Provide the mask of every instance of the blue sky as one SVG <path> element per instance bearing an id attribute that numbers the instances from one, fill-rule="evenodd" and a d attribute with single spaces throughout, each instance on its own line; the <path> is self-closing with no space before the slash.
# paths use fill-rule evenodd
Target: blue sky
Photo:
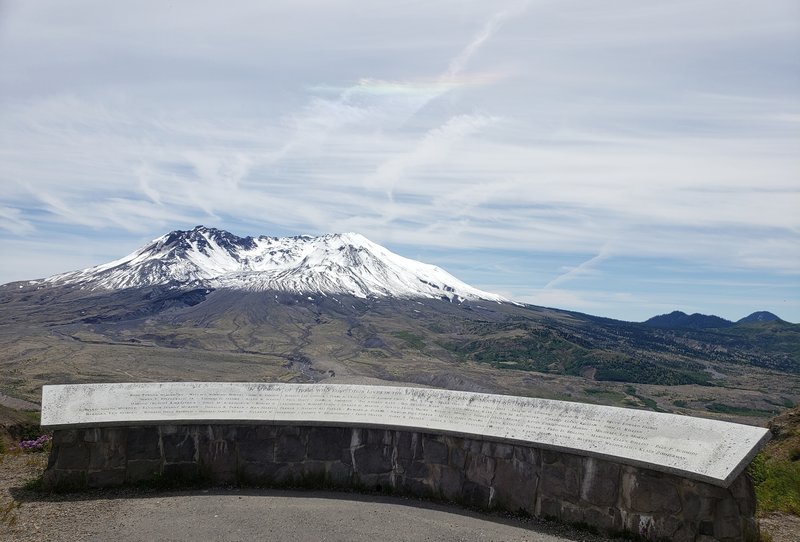
<path id="1" fill-rule="evenodd" d="M 635 321 L 673 310 L 712 313 L 735 320 L 756 310 L 769 310 L 790 321 L 800 322 L 800 5 L 795 1 L 692 0 L 684 1 L 375 2 L 368 8 L 356 1 L 108 2 L 0 2 L 0 282 L 37 278 L 113 260 L 168 231 L 203 224 L 250 236 L 357 231 L 403 255 L 440 265 L 464 281 L 521 301 Z"/>

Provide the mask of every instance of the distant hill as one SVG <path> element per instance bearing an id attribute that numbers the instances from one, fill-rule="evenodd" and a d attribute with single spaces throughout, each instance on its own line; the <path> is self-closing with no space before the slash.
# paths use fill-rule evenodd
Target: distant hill
<path id="1" fill-rule="evenodd" d="M 658 315 L 647 320 L 643 323 L 651 327 L 670 329 L 696 329 L 723 328 L 735 325 L 733 322 L 714 315 L 705 315 L 697 313 L 689 315 L 681 311 L 674 311 L 668 314 Z"/>
<path id="2" fill-rule="evenodd" d="M 736 322 L 738 324 L 754 323 L 773 322 L 779 322 L 784 321 L 776 315 L 770 312 L 766 311 L 757 311 L 741 319 Z"/>

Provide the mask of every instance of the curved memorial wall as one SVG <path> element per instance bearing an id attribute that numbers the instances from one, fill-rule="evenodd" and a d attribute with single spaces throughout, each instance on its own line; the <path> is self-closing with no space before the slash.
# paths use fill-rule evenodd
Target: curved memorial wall
<path id="1" fill-rule="evenodd" d="M 445 499 L 483 508 L 499 508 L 593 526 L 611 532 L 627 531 L 652 539 L 689 540 L 749 540 L 758 536 L 752 487 L 744 469 L 769 436 L 766 429 L 705 419 L 652 412 L 550 400 L 431 389 L 346 385 L 223 383 L 150 383 L 44 386 L 41 425 L 54 430 L 53 447 L 44 483 L 50 488 L 95 487 L 163 480 L 264 485 L 295 485 L 361 488 L 400 492 Z"/>

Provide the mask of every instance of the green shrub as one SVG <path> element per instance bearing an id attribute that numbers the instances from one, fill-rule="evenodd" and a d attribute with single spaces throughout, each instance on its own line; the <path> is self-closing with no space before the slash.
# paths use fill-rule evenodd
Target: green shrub
<path id="1" fill-rule="evenodd" d="M 749 471 L 754 482 L 759 511 L 762 514 L 777 511 L 791 514 L 800 515 L 800 462 L 793 462 L 766 458 L 763 454 L 759 454 L 750 465 Z"/>

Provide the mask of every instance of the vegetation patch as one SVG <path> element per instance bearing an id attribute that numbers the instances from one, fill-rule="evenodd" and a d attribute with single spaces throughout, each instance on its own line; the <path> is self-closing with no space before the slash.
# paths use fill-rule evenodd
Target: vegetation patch
<path id="1" fill-rule="evenodd" d="M 732 415 L 762 417 L 770 417 L 776 415 L 778 411 L 770 410 L 757 409 L 746 407 L 739 407 L 716 402 L 705 405 L 707 410 L 713 412 Z"/>
<path id="2" fill-rule="evenodd" d="M 759 514 L 763 515 L 772 512 L 781 512 L 800 516 L 800 462 L 783 460 L 771 457 L 763 452 L 754 459 L 749 468 L 750 473 L 754 481 Z"/>
<path id="3" fill-rule="evenodd" d="M 16 524 L 17 520 L 16 510 L 22 505 L 19 501 L 11 500 L 0 505 L 0 525 L 4 525 L 10 527 Z"/>
<path id="4" fill-rule="evenodd" d="M 406 346 L 417 349 L 423 349 L 426 345 L 423 337 L 408 331 L 401 331 L 397 332 L 392 333 L 393 336 L 402 340 L 405 342 Z"/>
<path id="5" fill-rule="evenodd" d="M 625 398 L 625 394 L 618 391 L 599 388 L 585 388 L 584 391 L 588 396 L 596 398 L 599 400 L 614 403 L 621 403 Z"/>
<path id="6" fill-rule="evenodd" d="M 800 408 L 794 408 L 771 420 L 769 426 L 773 437 L 763 450 L 754 459 L 748 469 L 755 486 L 759 515 L 765 515 L 774 512 L 779 512 L 800 515 Z"/>

